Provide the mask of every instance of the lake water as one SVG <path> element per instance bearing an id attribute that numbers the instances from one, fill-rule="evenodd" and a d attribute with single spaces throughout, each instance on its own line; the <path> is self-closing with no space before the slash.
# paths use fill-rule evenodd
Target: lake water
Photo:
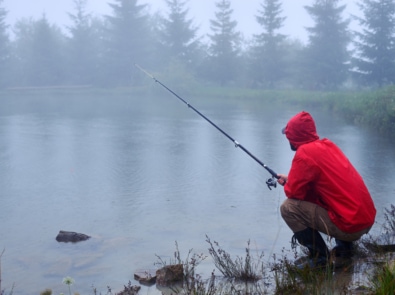
<path id="1" fill-rule="evenodd" d="M 2 287 L 9 291 L 15 282 L 14 295 L 37 294 L 49 287 L 57 294 L 69 292 L 61 280 L 68 275 L 74 278 L 73 291 L 92 295 L 92 285 L 105 295 L 108 286 L 119 291 L 130 279 L 134 285 L 133 274 L 140 269 L 154 269 L 159 257 L 168 261 L 173 258 L 176 241 L 182 258 L 186 258 L 189 250 L 209 255 L 206 234 L 233 255 L 243 255 L 249 239 L 253 251 L 264 251 L 267 261 L 284 247 L 290 248 L 291 232 L 279 216 L 279 207 L 285 197 L 281 186 L 269 191 L 265 183 L 269 173 L 206 121 L 173 97 L 165 93 L 160 97 L 98 97 L 70 96 L 44 97 L 36 96 L 17 99 L 0 98 L 0 250 L 5 249 L 1 262 Z M 189 102 L 276 172 L 287 173 L 293 156 L 287 141 L 280 131 L 291 116 L 300 111 L 299 107 L 283 107 L 264 103 L 218 100 L 212 105 L 201 99 L 195 98 Z M 395 167 L 394 141 L 372 131 L 348 124 L 343 120 L 323 111 L 306 109 L 315 117 L 319 136 L 330 138 L 340 146 L 360 172 L 372 194 L 378 210 L 377 223 L 371 232 L 379 232 L 384 209 L 394 202 L 395 184 L 392 178 Z M 60 230 L 75 231 L 93 236 L 89 241 L 76 244 L 59 243 L 54 239 Z M 198 266 L 198 271 L 208 275 L 215 268 L 209 256 Z M 143 294 L 155 294 L 159 291 L 154 287 L 143 287 Z"/>

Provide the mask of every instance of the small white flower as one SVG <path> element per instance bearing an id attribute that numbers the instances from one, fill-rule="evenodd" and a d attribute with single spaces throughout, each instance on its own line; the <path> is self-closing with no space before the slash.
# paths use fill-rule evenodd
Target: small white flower
<path id="1" fill-rule="evenodd" d="M 74 279 L 68 276 L 64 278 L 62 282 L 62 283 L 70 286 L 74 283 Z"/>

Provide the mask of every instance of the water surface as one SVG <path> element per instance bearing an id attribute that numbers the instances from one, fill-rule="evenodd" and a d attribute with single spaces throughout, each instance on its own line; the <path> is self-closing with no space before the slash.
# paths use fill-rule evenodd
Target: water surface
<path id="1" fill-rule="evenodd" d="M 118 291 L 131 279 L 135 270 L 154 268 L 159 256 L 170 262 L 177 242 L 182 257 L 186 258 L 189 250 L 208 255 L 206 235 L 220 243 L 225 250 L 235 255 L 243 255 L 248 239 L 254 252 L 264 251 L 266 259 L 270 260 L 273 253 L 279 253 L 283 247 L 290 248 L 291 233 L 279 216 L 279 207 L 285 196 L 281 188 L 269 190 L 264 183 L 270 174 L 203 119 L 172 97 L 164 95 L 160 97 L 72 97 L 64 96 L 24 98 L 11 103 L 3 97 L 0 108 L 0 185 L 1 189 L 0 230 L 0 249 L 6 248 L 2 260 L 2 287 L 9 290 L 15 282 L 14 294 L 38 294 L 46 288 L 52 288 L 55 294 L 68 291 L 61 281 L 68 275 L 75 279 L 74 291 L 92 295 L 92 285 L 105 294 L 107 285 Z M 293 154 L 280 131 L 290 117 L 302 109 L 245 102 L 219 101 L 212 105 L 198 98 L 190 102 L 262 161 L 277 172 L 287 173 Z M 378 209 L 377 225 L 372 230 L 379 230 L 383 209 L 393 202 L 395 187 L 391 178 L 395 167 L 395 151 L 391 140 L 372 131 L 348 124 L 340 118 L 318 110 L 308 110 L 316 118 L 319 136 L 330 138 L 340 146 L 360 172 L 372 194 Z M 55 237 L 60 230 L 76 231 L 93 236 L 89 241 L 77 244 L 56 243 Z M 208 275 L 215 268 L 208 257 L 197 269 Z M 148 294 L 157 294 L 156 288 L 152 287 L 142 291 Z"/>

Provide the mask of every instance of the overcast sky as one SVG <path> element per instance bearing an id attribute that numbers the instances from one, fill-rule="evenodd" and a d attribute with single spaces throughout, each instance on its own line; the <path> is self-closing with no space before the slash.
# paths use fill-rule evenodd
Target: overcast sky
<path id="1" fill-rule="evenodd" d="M 3 0 L 3 6 L 8 12 L 7 21 L 11 26 L 18 20 L 24 17 L 32 17 L 36 19 L 40 18 L 44 13 L 51 23 L 56 23 L 62 28 L 69 24 L 68 12 L 74 12 L 74 7 L 73 0 Z M 304 8 L 305 5 L 310 5 L 315 1 L 311 0 L 283 0 L 283 15 L 287 17 L 283 29 L 281 33 L 288 35 L 292 38 L 296 38 L 304 42 L 308 41 L 305 28 L 312 25 L 312 21 Z M 256 21 L 255 16 L 258 10 L 261 6 L 262 0 L 232 0 L 231 4 L 234 11 L 233 17 L 238 21 L 238 30 L 242 32 L 247 39 L 258 32 L 260 28 Z M 209 29 L 209 20 L 214 18 L 215 6 L 216 0 L 187 0 L 187 5 L 189 9 L 189 19 L 193 19 L 195 25 L 201 27 L 200 34 L 208 33 Z M 108 4 L 112 0 L 88 0 L 87 5 L 87 10 L 95 15 L 102 15 L 111 13 Z M 149 4 L 151 13 L 162 10 L 166 10 L 166 5 L 164 0 L 140 0 L 138 4 Z M 356 0 L 345 0 L 341 3 L 347 3 L 346 18 L 351 14 L 359 14 L 355 4 Z"/>

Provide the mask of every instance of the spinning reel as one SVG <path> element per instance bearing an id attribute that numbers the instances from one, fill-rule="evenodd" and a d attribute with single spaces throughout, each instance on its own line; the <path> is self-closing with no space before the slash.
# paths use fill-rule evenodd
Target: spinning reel
<path id="1" fill-rule="evenodd" d="M 273 189 L 270 187 L 272 187 L 276 188 L 277 186 L 277 181 L 275 177 L 274 176 L 272 177 L 267 179 L 266 182 L 267 185 L 270 191 L 271 190 Z"/>

